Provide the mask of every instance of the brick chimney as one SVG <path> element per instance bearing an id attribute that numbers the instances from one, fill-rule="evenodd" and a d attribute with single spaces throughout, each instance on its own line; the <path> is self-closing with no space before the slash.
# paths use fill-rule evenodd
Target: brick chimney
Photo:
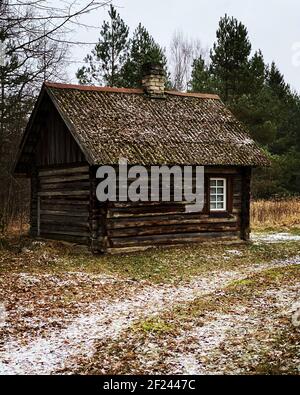
<path id="1" fill-rule="evenodd" d="M 163 67 L 160 63 L 149 63 L 144 64 L 142 68 L 142 73 L 143 77 L 142 81 L 142 85 L 146 93 L 152 98 L 164 98 L 165 86 L 165 73 Z"/>

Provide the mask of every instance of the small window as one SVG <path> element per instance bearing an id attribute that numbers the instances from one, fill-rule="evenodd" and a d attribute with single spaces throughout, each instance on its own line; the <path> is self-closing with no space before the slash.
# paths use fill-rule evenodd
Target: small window
<path id="1" fill-rule="evenodd" d="M 226 211 L 227 207 L 225 206 L 227 205 L 226 198 L 226 179 L 224 178 L 211 178 L 210 181 L 210 211 L 216 212 L 219 211 Z"/>

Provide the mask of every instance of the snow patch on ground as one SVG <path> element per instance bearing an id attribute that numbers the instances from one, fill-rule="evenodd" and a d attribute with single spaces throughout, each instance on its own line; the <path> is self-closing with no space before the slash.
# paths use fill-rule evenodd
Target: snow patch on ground
<path id="1" fill-rule="evenodd" d="M 288 233 L 267 233 L 263 234 L 253 234 L 251 238 L 252 241 L 256 244 L 267 243 L 271 244 L 275 243 L 293 241 L 299 241 L 300 243 L 300 235 L 295 235 Z"/>
<path id="2" fill-rule="evenodd" d="M 182 343 L 182 349 L 187 348 L 186 353 L 179 356 L 175 353 L 167 359 L 167 364 L 171 367 L 167 374 L 184 374 L 188 375 L 193 374 L 224 374 L 226 369 L 232 374 L 239 374 L 244 373 L 236 363 L 236 355 L 245 355 L 245 345 L 243 339 L 248 338 L 248 345 L 259 354 L 259 352 L 263 346 L 259 338 L 250 335 L 263 328 L 264 333 L 276 333 L 275 329 L 276 325 L 280 325 L 279 317 L 286 316 L 293 320 L 295 319 L 291 313 L 291 307 L 299 294 L 300 286 L 299 282 L 282 290 L 278 290 L 266 291 L 264 298 L 274 298 L 274 302 L 270 307 L 276 311 L 268 316 L 262 313 L 264 307 L 268 308 L 263 299 L 255 303 L 250 310 L 242 308 L 244 306 L 234 306 L 230 315 L 226 315 L 217 313 L 210 314 L 209 321 L 203 326 L 195 329 L 189 332 L 185 332 L 181 339 L 178 339 L 178 344 Z M 219 347 L 223 344 L 230 342 L 234 342 L 234 347 L 232 347 L 232 355 L 228 355 L 226 359 L 222 359 Z M 255 352 L 252 358 L 256 359 Z M 187 342 L 187 338 L 193 339 Z M 300 370 L 300 359 L 298 356 Z M 190 360 L 194 361 L 189 364 Z M 210 361 L 210 356 L 213 356 Z"/>
<path id="3" fill-rule="evenodd" d="M 184 285 L 177 287 L 170 285 L 141 285 L 141 291 L 133 296 L 112 302 L 103 300 L 90 306 L 89 312 L 81 315 L 64 329 L 54 331 L 45 337 L 33 338 L 29 344 L 23 344 L 13 338 L 7 340 L 0 352 L 0 374 L 52 374 L 65 367 L 76 369 L 75 357 L 79 355 L 83 357 L 93 356 L 95 340 L 116 339 L 123 330 L 127 328 L 137 320 L 160 313 L 167 308 L 171 308 L 180 303 L 191 301 L 200 296 L 220 290 L 235 280 L 240 280 L 252 273 L 275 267 L 282 267 L 300 262 L 300 257 L 285 261 L 275 261 L 269 264 L 256 265 L 249 267 L 242 267 L 235 271 L 216 271 L 193 279 Z M 206 348 L 215 346 L 220 342 L 212 337 L 212 333 L 217 332 L 217 339 L 221 336 L 221 326 L 224 332 L 224 317 L 220 317 L 211 327 L 200 328 L 196 335 L 202 340 L 202 347 L 207 340 Z M 195 365 L 188 356 L 180 362 L 186 367 Z M 235 325 L 228 320 L 228 326 Z"/>

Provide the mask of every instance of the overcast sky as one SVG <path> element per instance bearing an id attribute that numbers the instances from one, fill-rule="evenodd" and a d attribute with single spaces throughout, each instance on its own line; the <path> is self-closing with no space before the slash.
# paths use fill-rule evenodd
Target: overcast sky
<path id="1" fill-rule="evenodd" d="M 113 2 L 118 9 L 122 17 L 130 27 L 132 32 L 139 22 L 143 24 L 160 44 L 168 49 L 170 40 L 175 30 L 180 30 L 190 37 L 200 39 L 204 47 L 211 47 L 215 39 L 215 35 L 220 17 L 226 13 L 237 18 L 247 26 L 254 50 L 261 49 L 267 62 L 275 61 L 291 86 L 300 92 L 300 0 L 273 0 L 269 1 L 257 0 L 118 0 Z M 99 29 L 78 29 L 73 38 L 85 42 L 96 42 L 99 36 Z M 107 17 L 107 9 L 103 9 L 84 17 L 84 22 L 96 26 L 101 26 L 103 19 Z M 90 46 L 75 46 L 71 51 L 70 60 L 80 62 L 89 50 Z M 68 72 L 70 81 L 77 82 L 74 73 L 79 64 L 71 63 Z"/>

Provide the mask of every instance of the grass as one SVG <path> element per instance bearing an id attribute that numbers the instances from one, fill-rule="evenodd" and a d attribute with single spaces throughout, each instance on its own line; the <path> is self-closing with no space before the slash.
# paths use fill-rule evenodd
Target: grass
<path id="1" fill-rule="evenodd" d="M 272 309 L 276 309 L 271 298 L 266 306 L 266 291 L 281 289 L 294 283 L 295 279 L 300 277 L 300 269 L 299 265 L 287 267 L 268 270 L 255 274 L 244 280 L 234 282 L 219 292 L 200 297 L 191 302 L 179 305 L 158 315 L 136 323 L 130 328 L 125 331 L 120 339 L 113 342 L 109 348 L 104 344 L 98 344 L 96 352 L 92 358 L 83 364 L 78 373 L 85 374 L 98 374 L 104 370 L 106 374 L 145 374 L 144 367 L 141 363 L 145 350 L 151 354 L 145 359 L 152 358 L 151 352 L 157 353 L 152 373 L 159 373 L 167 370 L 166 363 L 170 354 L 174 352 L 179 355 L 186 350 L 193 349 L 192 341 L 187 335 L 187 343 L 179 346 L 176 339 L 181 338 L 198 327 L 200 328 L 212 319 L 214 314 L 231 315 L 234 310 L 233 306 L 242 306 L 249 312 L 257 309 L 257 303 L 261 298 L 263 307 L 268 308 L 267 314 L 273 314 Z M 230 337 L 210 355 L 204 355 L 204 363 L 211 361 L 216 368 L 227 359 L 240 368 L 247 374 L 299 374 L 298 370 L 293 361 L 298 354 L 300 334 L 291 324 L 288 316 L 274 322 L 274 332 L 267 331 L 260 327 L 252 333 L 251 329 L 243 338 Z M 253 347 L 255 338 L 259 348 Z M 106 360 L 106 367 L 103 363 L 104 353 Z M 264 314 L 263 308 L 257 314 Z M 231 370 L 226 365 L 227 373 Z"/>
<path id="2" fill-rule="evenodd" d="M 292 230 L 296 234 L 300 234 L 300 198 L 289 198 L 291 199 L 279 200 L 260 200 L 252 202 L 251 209 L 251 223 L 254 230 L 260 231 L 287 230 Z"/>
<path id="3" fill-rule="evenodd" d="M 138 324 L 133 327 L 133 330 L 140 331 L 147 333 L 152 333 L 150 334 L 156 333 L 158 334 L 169 333 L 173 332 L 175 329 L 173 324 L 169 323 L 167 323 L 163 320 L 159 318 L 151 318 L 144 321 L 139 322 Z"/>
<path id="4" fill-rule="evenodd" d="M 0 273 L 9 272 L 58 273 L 78 271 L 97 274 L 103 273 L 111 275 L 115 275 L 140 281 L 144 280 L 154 283 L 176 283 L 213 270 L 230 270 L 245 264 L 270 262 L 275 259 L 284 259 L 300 254 L 300 243 L 295 242 L 272 244 L 262 244 L 258 245 L 242 244 L 233 247 L 241 253 L 235 254 L 232 246 L 221 245 L 217 244 L 211 245 L 189 245 L 180 248 L 158 249 L 119 255 L 110 255 L 94 256 L 72 246 L 57 242 L 36 243 L 29 239 L 22 240 L 22 245 L 7 241 L 0 251 Z"/>
<path id="5" fill-rule="evenodd" d="M 176 321 L 175 325 L 179 325 L 182 320 L 182 317 L 200 317 L 209 312 L 229 313 L 232 309 L 232 306 L 239 304 L 242 300 L 244 304 L 246 300 L 251 303 L 253 298 L 267 290 L 286 284 L 293 283 L 295 279 L 300 277 L 300 265 L 293 265 L 288 267 L 267 270 L 261 273 L 255 274 L 248 278 L 238 281 L 234 281 L 225 288 L 221 296 L 219 295 L 208 295 L 197 299 L 187 305 L 175 308 L 174 311 L 167 313 L 168 319 L 164 316 L 160 319 L 164 319 L 167 324 L 169 319 L 172 322 Z"/>

